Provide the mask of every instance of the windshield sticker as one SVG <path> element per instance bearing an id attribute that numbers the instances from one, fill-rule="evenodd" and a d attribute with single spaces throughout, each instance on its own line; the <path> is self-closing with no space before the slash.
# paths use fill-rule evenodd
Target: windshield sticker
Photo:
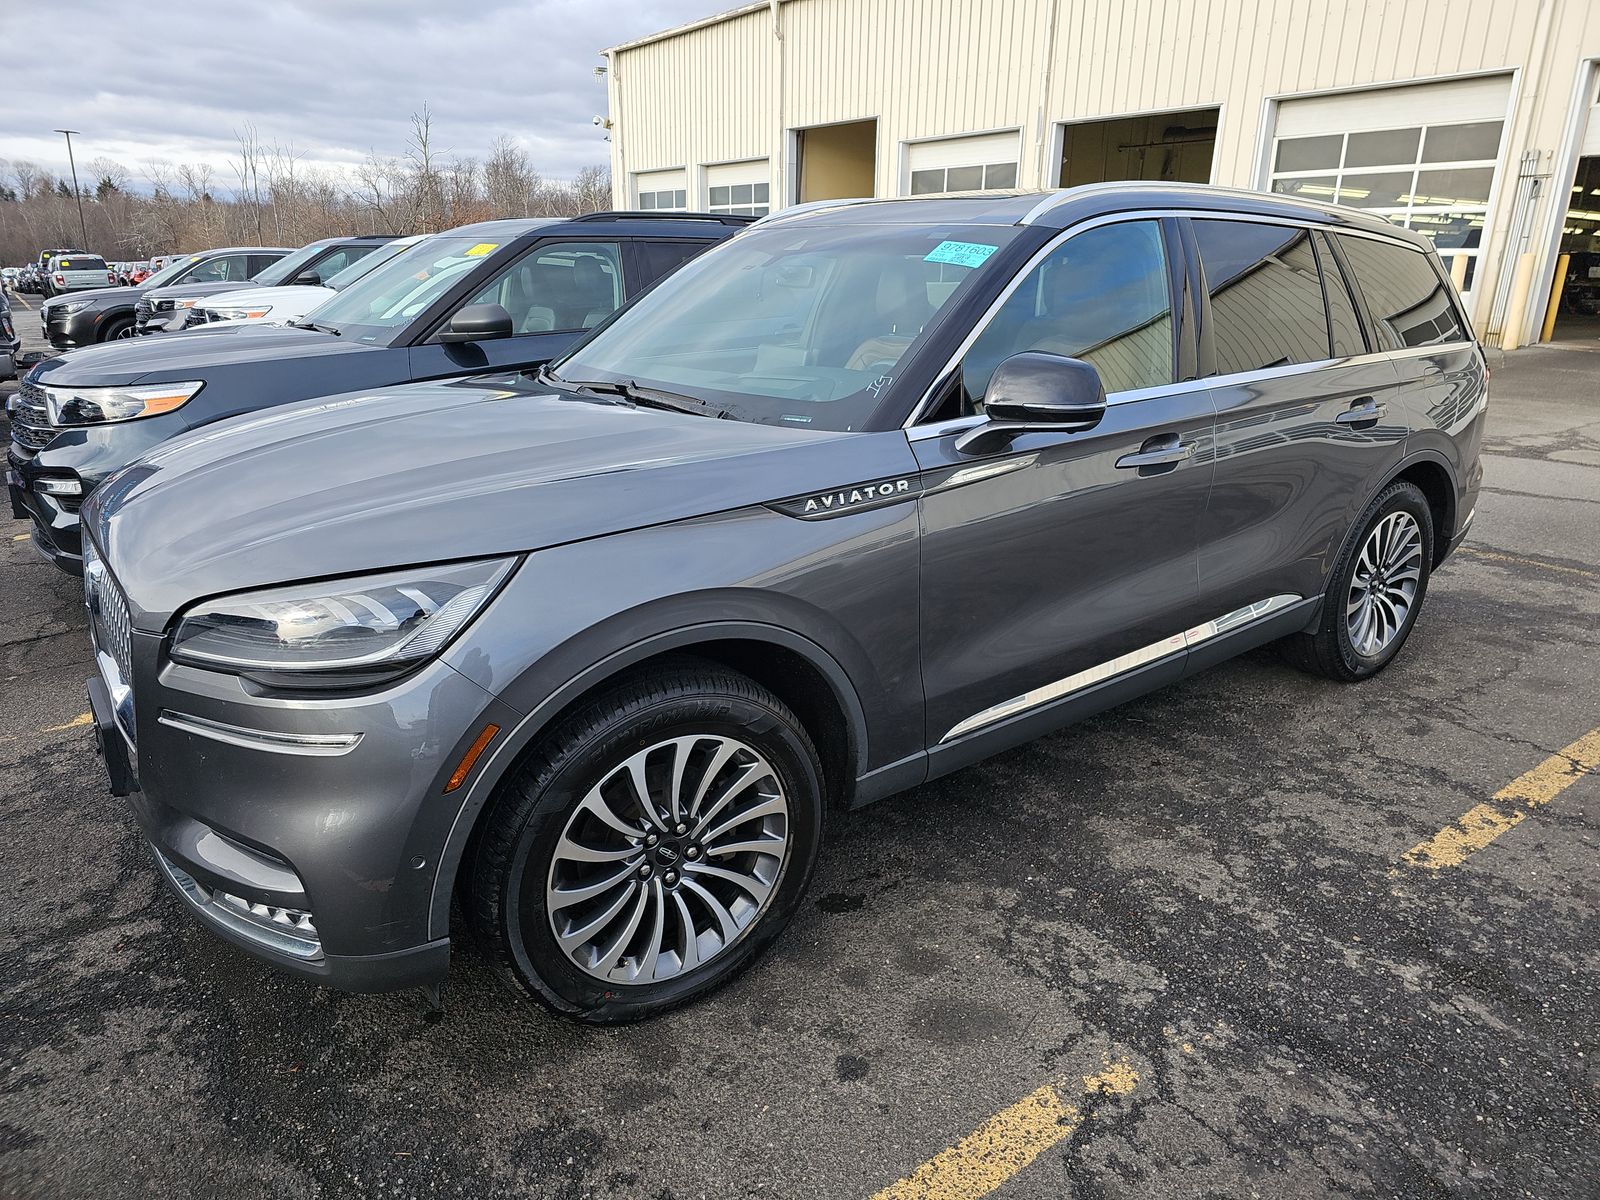
<path id="1" fill-rule="evenodd" d="M 479 257 L 487 255 L 497 248 L 497 243 L 480 243 L 470 248 L 464 252 L 466 257 Z"/>
<path id="2" fill-rule="evenodd" d="M 946 240 L 942 242 L 924 257 L 927 262 L 948 264 L 966 267 L 979 267 L 998 249 L 994 245 Z"/>

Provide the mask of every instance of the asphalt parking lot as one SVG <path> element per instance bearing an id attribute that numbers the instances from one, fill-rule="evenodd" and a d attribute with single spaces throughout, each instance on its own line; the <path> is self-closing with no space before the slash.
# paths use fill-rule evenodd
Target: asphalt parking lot
<path id="1" fill-rule="evenodd" d="M 78 586 L 31 550 L 23 523 L 0 521 L 0 997 L 0 1195 L 411 1196 L 911 1198 L 1134 1197 L 1595 1197 L 1600 1194 L 1600 760 L 1600 345 L 1521 351 L 1494 373 L 1487 483 L 1470 541 L 1434 578 L 1421 624 L 1397 664 L 1373 682 L 1346 688 L 1298 674 L 1264 651 L 934 784 L 834 821 L 810 904 L 764 962 L 706 1003 L 641 1026 L 599 1032 L 558 1022 L 501 991 L 470 947 L 457 952 L 445 1016 L 430 1021 L 416 995 L 342 996 L 284 979 L 213 938 L 162 889 L 122 803 L 107 795 L 83 710 L 89 663 Z M 32 338 L 38 319 L 19 304 L 18 325 Z"/>

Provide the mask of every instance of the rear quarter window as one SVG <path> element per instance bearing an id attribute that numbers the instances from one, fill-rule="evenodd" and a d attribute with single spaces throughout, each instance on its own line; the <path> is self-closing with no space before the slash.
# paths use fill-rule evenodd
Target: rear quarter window
<path id="1" fill-rule="evenodd" d="M 1424 252 L 1389 241 L 1338 233 L 1339 245 L 1355 276 L 1355 281 L 1364 299 L 1382 350 L 1392 350 L 1469 340 L 1452 295 L 1440 273 Z"/>

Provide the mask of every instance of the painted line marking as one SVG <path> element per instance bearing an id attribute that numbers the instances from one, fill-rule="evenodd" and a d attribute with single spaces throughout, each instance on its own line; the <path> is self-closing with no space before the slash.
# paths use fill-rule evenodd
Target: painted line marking
<path id="1" fill-rule="evenodd" d="M 14 541 L 21 541 L 26 540 L 32 536 L 28 533 L 24 533 L 22 534 L 14 535 L 11 540 Z"/>
<path id="2" fill-rule="evenodd" d="M 1432 869 L 1459 866 L 1465 859 L 1526 819 L 1538 807 L 1547 803 L 1585 775 L 1600 769 L 1600 728 L 1596 728 L 1548 758 L 1497 792 L 1489 803 L 1476 805 L 1455 823 L 1408 850 L 1401 858 L 1411 866 Z"/>
<path id="3" fill-rule="evenodd" d="M 977 1200 L 992 1193 L 1050 1148 L 1071 1135 L 1082 1124 L 1083 1116 L 1078 1106 L 1068 1103 L 1054 1085 L 1045 1085 L 997 1114 L 975 1131 L 918 1167 L 914 1172 L 875 1194 L 871 1200 Z M 1096 1075 L 1082 1077 L 1086 1094 L 1125 1096 L 1134 1090 L 1140 1077 L 1126 1061 L 1118 1061 Z"/>
<path id="4" fill-rule="evenodd" d="M 33 736 L 56 733 L 67 732 L 92 725 L 94 720 L 92 713 L 85 712 L 64 723 L 40 728 L 34 732 Z M 0 737 L 0 745 L 20 740 L 20 735 L 6 735 Z"/>
<path id="5" fill-rule="evenodd" d="M 1456 552 L 1479 558 L 1516 565 L 1529 566 L 1548 571 L 1577 575 L 1586 578 L 1600 579 L 1600 572 L 1548 562 L 1542 560 L 1492 551 L 1488 551 L 1469 546 L 1460 546 Z"/>

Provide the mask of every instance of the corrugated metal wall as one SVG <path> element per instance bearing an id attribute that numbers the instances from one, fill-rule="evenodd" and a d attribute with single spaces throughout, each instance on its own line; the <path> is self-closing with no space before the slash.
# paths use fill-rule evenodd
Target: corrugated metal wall
<path id="1" fill-rule="evenodd" d="M 927 137 L 1019 127 L 1023 130 L 1022 186 L 1051 186 L 1057 122 L 1220 104 L 1214 182 L 1259 187 L 1272 99 L 1296 94 L 1499 69 L 1516 70 L 1515 107 L 1501 171 L 1512 177 L 1523 149 L 1558 150 L 1582 59 L 1600 55 L 1600 0 L 784 0 L 778 22 L 766 6 L 668 38 L 622 49 L 612 56 L 613 167 L 621 201 L 631 171 L 690 166 L 692 193 L 700 186 L 697 164 L 766 157 L 771 163 L 774 204 L 787 199 L 788 129 L 869 117 L 878 118 L 877 193 L 896 194 L 901 186 L 904 142 Z M 1501 203 L 1495 213 L 1482 290 L 1493 289 L 1512 205 Z"/>

